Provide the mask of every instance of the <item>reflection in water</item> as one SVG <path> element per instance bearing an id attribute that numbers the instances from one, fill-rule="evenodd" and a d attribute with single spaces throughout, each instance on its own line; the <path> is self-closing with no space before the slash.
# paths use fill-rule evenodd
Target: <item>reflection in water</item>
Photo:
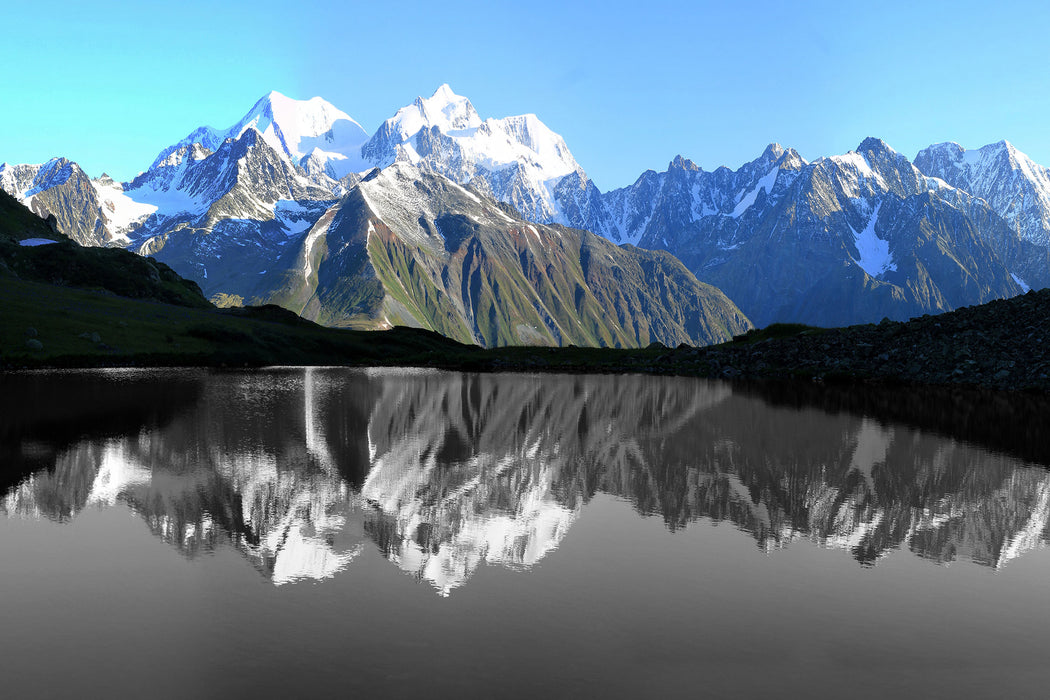
<path id="1" fill-rule="evenodd" d="M 125 503 L 141 516 L 154 534 L 190 558 L 220 546 L 234 546 L 274 583 L 327 578 L 348 566 L 370 540 L 389 561 L 445 594 L 466 582 L 482 563 L 527 570 L 558 546 L 593 495 L 603 491 L 629 500 L 640 514 L 659 516 L 672 532 L 700 519 L 732 522 L 769 552 L 802 537 L 848 552 L 864 566 L 899 548 L 941 563 L 963 557 L 994 568 L 1047 541 L 1050 518 L 1050 474 L 1043 468 L 938 435 L 849 413 L 773 404 L 719 382 L 657 377 L 481 375 L 419 371 L 305 369 L 242 373 L 169 372 L 165 373 L 22 375 L 3 392 L 6 463 L 37 469 L 9 488 L 0 506 L 9 515 L 68 521 L 85 508 Z M 76 428 L 77 415 L 53 415 L 44 400 L 10 420 L 20 396 L 58 397 L 66 385 L 93 420 Z M 101 395 L 111 421 L 99 421 L 90 399 Z M 144 412 L 154 396 L 165 397 L 164 406 Z M 61 433 L 50 432 L 58 420 L 68 427 Z"/>

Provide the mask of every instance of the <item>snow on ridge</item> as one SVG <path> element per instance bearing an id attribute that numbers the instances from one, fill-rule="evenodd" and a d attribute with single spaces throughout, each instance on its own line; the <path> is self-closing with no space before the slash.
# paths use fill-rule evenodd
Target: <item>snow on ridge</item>
<path id="1" fill-rule="evenodd" d="M 870 163 L 864 155 L 855 151 L 849 151 L 848 153 L 840 155 L 834 155 L 826 158 L 835 164 L 854 171 L 862 178 L 874 180 L 881 183 L 883 178 L 872 168 Z"/>

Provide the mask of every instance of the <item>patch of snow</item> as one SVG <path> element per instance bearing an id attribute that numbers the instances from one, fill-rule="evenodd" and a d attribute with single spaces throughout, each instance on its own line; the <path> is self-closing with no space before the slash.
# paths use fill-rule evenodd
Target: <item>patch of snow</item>
<path id="1" fill-rule="evenodd" d="M 308 280 L 313 271 L 311 257 L 312 249 L 318 238 L 327 233 L 329 227 L 335 215 L 330 216 L 323 217 L 315 224 L 308 234 L 304 242 L 304 279 Z"/>
<path id="2" fill-rule="evenodd" d="M 157 213 L 166 216 L 171 216 L 179 214 L 200 215 L 207 211 L 210 203 L 187 192 L 179 189 L 160 190 L 145 186 L 132 191 L 135 200 L 139 205 L 152 206 Z"/>
<path id="3" fill-rule="evenodd" d="M 860 258 L 855 260 L 860 267 L 868 274 L 873 277 L 877 277 L 887 271 L 896 271 L 896 266 L 889 251 L 889 242 L 879 238 L 875 231 L 875 226 L 881 206 L 881 201 L 875 206 L 865 228 L 859 233 L 850 226 Z"/>
<path id="4" fill-rule="evenodd" d="M 454 187 L 468 198 L 476 203 L 481 203 L 479 198 L 472 193 L 468 190 L 457 183 L 453 182 Z"/>
<path id="5" fill-rule="evenodd" d="M 278 200 L 274 206 L 274 216 L 281 224 L 285 230 L 287 236 L 293 236 L 308 230 L 316 221 L 316 215 L 314 211 L 293 200 Z"/>
<path id="6" fill-rule="evenodd" d="M 1011 272 L 1010 274 L 1015 283 L 1022 288 L 1023 292 L 1027 293 L 1031 288 L 1024 280 L 1015 274 L 1016 273 Z"/>
<path id="7" fill-rule="evenodd" d="M 732 218 L 738 218 L 754 204 L 760 191 L 765 190 L 767 194 L 771 193 L 780 167 L 774 166 L 766 175 L 761 178 L 753 189 L 741 197 L 733 211 L 729 216 Z"/>
<path id="8" fill-rule="evenodd" d="M 103 213 L 107 221 L 106 228 L 114 238 L 127 238 L 126 234 L 128 230 L 137 224 L 141 223 L 158 210 L 158 206 L 149 202 L 139 201 L 127 195 L 119 184 L 102 184 L 96 181 L 92 181 L 92 185 L 95 189 L 97 198 L 101 204 Z"/>
<path id="9" fill-rule="evenodd" d="M 821 160 L 833 163 L 839 167 L 835 169 L 835 173 L 842 185 L 844 191 L 849 198 L 859 198 L 869 193 L 860 189 L 861 183 L 868 183 L 868 189 L 884 192 L 890 189 L 887 183 L 871 166 L 863 154 L 851 151 L 843 155 L 837 155 Z"/>

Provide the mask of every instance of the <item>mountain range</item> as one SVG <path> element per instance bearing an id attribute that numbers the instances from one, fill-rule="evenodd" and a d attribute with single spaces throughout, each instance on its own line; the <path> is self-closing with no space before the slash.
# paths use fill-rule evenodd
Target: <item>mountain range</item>
<path id="1" fill-rule="evenodd" d="M 757 159 L 734 171 L 724 167 L 709 173 L 679 155 L 662 174 L 647 170 L 632 186 L 600 193 L 561 139 L 534 115 L 483 120 L 469 101 L 446 86 L 400 109 L 370 136 L 353 118 L 320 98 L 301 101 L 270 92 L 229 129 L 199 128 L 160 152 L 149 168 L 126 184 L 88 176 L 76 163 L 59 158 L 40 165 L 0 165 L 0 186 L 42 216 L 54 215 L 58 229 L 85 245 L 121 246 L 156 258 L 197 283 L 219 305 L 274 302 L 324 324 L 368 329 L 412 324 L 477 344 L 639 345 L 718 342 L 750 326 L 782 321 L 842 325 L 912 317 L 972 305 L 1050 285 L 1050 173 L 1005 141 L 970 152 L 953 143 L 924 148 L 912 162 L 878 139 L 865 138 L 855 151 L 808 162 L 792 149 L 771 143 Z"/>

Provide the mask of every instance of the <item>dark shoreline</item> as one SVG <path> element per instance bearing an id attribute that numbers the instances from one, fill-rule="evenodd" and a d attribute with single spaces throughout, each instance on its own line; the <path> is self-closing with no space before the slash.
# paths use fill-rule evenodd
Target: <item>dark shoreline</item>
<path id="1" fill-rule="evenodd" d="M 489 372 L 636 373 L 744 380 L 799 381 L 841 386 L 948 387 L 1043 395 L 1050 395 L 1050 348 L 1044 341 L 1050 334 L 1050 289 L 933 316 L 830 329 L 780 324 L 735 337 L 733 341 L 714 346 L 666 348 L 657 344 L 639 349 L 560 347 L 509 347 L 486 349 L 449 340 L 431 331 L 400 327 L 385 332 L 324 328 L 277 307 L 252 307 L 226 310 L 189 308 L 37 283 L 3 280 L 2 289 L 9 304 L 4 328 L 0 327 L 0 374 L 21 369 L 110 367 L 256 367 L 276 365 L 309 366 L 403 366 Z M 27 349 L 29 335 L 43 342 L 44 351 Z"/>

